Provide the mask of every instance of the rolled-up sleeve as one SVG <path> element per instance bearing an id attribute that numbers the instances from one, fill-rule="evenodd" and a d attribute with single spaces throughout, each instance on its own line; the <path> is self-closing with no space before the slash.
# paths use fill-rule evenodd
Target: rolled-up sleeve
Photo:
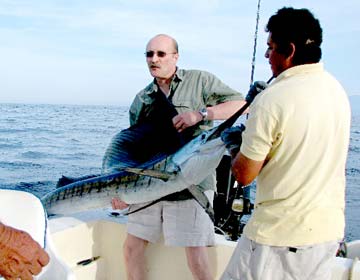
<path id="1" fill-rule="evenodd" d="M 218 78 L 210 73 L 206 72 L 204 72 L 205 77 L 204 80 L 204 93 L 206 101 L 206 104 L 212 105 L 212 106 L 229 101 L 231 101 L 244 100 L 244 99 L 243 95 L 239 92 L 234 90 L 225 84 Z"/>

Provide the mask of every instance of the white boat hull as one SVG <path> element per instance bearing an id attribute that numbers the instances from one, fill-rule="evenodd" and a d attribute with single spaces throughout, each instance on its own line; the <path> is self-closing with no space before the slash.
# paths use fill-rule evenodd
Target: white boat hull
<path id="1" fill-rule="evenodd" d="M 52 231 L 51 235 L 57 249 L 59 255 L 71 269 L 74 273 L 77 279 L 95 280 L 105 279 L 109 280 L 114 279 L 126 279 L 122 249 L 126 234 L 126 226 L 123 219 L 107 217 L 108 210 L 96 213 L 97 217 L 96 220 L 91 221 L 91 219 L 85 222 L 69 217 L 50 220 L 49 226 Z M 187 267 L 184 249 L 179 247 L 167 247 L 161 243 L 157 244 L 149 244 L 146 254 L 148 279 L 170 279 L 177 280 L 192 279 L 191 274 Z M 211 265 L 215 279 L 219 278 L 232 254 L 234 248 L 236 244 L 233 242 L 222 240 L 220 241 L 224 243 L 217 246 L 208 248 L 209 252 Z M 80 261 L 89 259 L 100 256 L 101 257 L 86 266 L 76 265 Z"/>
<path id="2" fill-rule="evenodd" d="M 76 217 L 69 217 L 54 219 L 50 220 L 51 235 L 60 257 L 70 268 L 74 272 L 76 279 L 97 280 L 104 280 L 126 279 L 126 274 L 124 266 L 124 261 L 122 253 L 122 247 L 126 234 L 126 218 L 110 218 L 110 210 L 100 210 L 81 214 Z M 193 279 L 187 266 L 185 253 L 183 248 L 171 247 L 167 247 L 160 243 L 158 244 L 150 244 L 146 254 L 147 266 L 147 275 L 149 280 L 154 280 L 169 279 L 176 280 Z M 334 258 L 333 273 L 331 280 L 343 280 L 347 279 L 360 280 L 360 262 L 356 260 L 356 257 L 360 257 L 360 241 L 354 241 L 348 245 L 348 254 L 354 259 L 338 258 Z M 236 245 L 236 242 L 227 241 L 221 236 L 217 236 L 217 246 L 208 248 L 209 252 L 212 271 L 215 279 L 219 279 L 229 260 Z M 79 261 L 90 259 L 98 256 L 101 257 L 85 266 L 77 265 Z M 352 278 L 349 278 L 351 273 Z"/>
<path id="3" fill-rule="evenodd" d="M 122 250 L 123 245 L 126 235 L 126 218 L 122 216 L 114 217 L 110 215 L 110 209 L 102 209 L 76 214 L 70 217 L 51 218 L 46 224 L 46 216 L 40 200 L 31 194 L 19 191 L 0 190 L 0 220 L 8 225 L 27 231 L 36 240 L 42 245 L 44 245 L 50 256 L 50 262 L 35 279 L 44 280 L 112 280 L 126 279 L 126 275 Z M 188 268 L 184 248 L 167 247 L 160 243 L 158 244 L 150 244 L 146 254 L 147 280 L 156 280 L 169 279 L 176 280 L 193 279 Z M 334 258 L 331 280 L 360 280 L 360 240 L 347 243 L 347 254 L 349 258 Z M 217 235 L 217 246 L 208 247 L 212 272 L 214 279 L 219 279 L 229 260 L 237 242 L 227 241 L 223 236 Z M 86 261 L 87 265 L 81 265 L 81 263 Z"/>

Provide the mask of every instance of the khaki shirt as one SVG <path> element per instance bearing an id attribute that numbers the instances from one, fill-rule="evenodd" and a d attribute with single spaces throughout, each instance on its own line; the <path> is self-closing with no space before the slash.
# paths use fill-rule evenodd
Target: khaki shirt
<path id="1" fill-rule="evenodd" d="M 243 96 L 238 92 L 225 85 L 221 80 L 214 75 L 206 71 L 177 69 L 170 86 L 170 93 L 168 97 L 171 101 L 178 113 L 181 113 L 189 111 L 199 111 L 204 108 L 212 106 L 229 101 L 238 100 L 244 100 Z M 130 124 L 133 125 L 146 118 L 153 101 L 152 94 L 159 90 L 155 80 L 137 94 L 130 108 Z M 203 121 L 194 126 L 193 137 L 197 136 L 204 130 L 210 129 L 213 125 L 213 121 Z M 216 186 L 214 177 L 210 180 L 205 180 L 203 184 L 199 184 L 205 189 L 210 189 L 215 190 Z"/>
<path id="2" fill-rule="evenodd" d="M 171 82 L 169 98 L 177 111 L 181 113 L 189 111 L 199 111 L 204 108 L 212 106 L 229 101 L 238 100 L 244 100 L 243 96 L 238 92 L 230 88 L 214 75 L 206 71 L 178 69 L 175 74 Z M 136 123 L 147 116 L 148 109 L 151 105 L 153 101 L 152 94 L 159 90 L 157 85 L 154 81 L 137 94 L 130 108 L 130 126 Z M 213 125 L 213 121 L 206 121 L 198 123 L 194 136 L 198 135 L 204 130 L 210 129 Z"/>

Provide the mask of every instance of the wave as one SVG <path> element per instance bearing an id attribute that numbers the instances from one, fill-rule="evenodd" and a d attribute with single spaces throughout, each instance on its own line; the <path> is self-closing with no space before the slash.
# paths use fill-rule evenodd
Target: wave
<path id="1" fill-rule="evenodd" d="M 350 154 L 351 153 L 360 153 L 360 147 L 359 146 L 351 145 L 350 145 L 348 150 Z"/>
<path id="2" fill-rule="evenodd" d="M 0 132 L 1 134 L 5 134 L 10 133 L 8 134 L 19 133 L 23 133 L 28 131 L 30 129 L 25 129 L 9 128 L 0 128 Z"/>
<path id="3" fill-rule="evenodd" d="M 0 149 L 15 149 L 23 147 L 23 144 L 21 142 L 17 142 L 17 143 L 0 143 Z M 1 138 L 0 141 L 1 142 Z"/>
<path id="4" fill-rule="evenodd" d="M 32 182 L 19 182 L 19 183 L 12 186 L 13 189 L 25 191 L 30 192 L 39 197 L 41 197 L 46 193 L 47 193 L 52 190 L 55 189 L 56 183 L 55 181 L 34 181 Z"/>
<path id="5" fill-rule="evenodd" d="M 348 176 L 352 176 L 360 174 L 360 169 L 356 168 L 346 168 L 346 175 Z"/>
<path id="6" fill-rule="evenodd" d="M 76 161 L 74 160 L 85 159 L 89 159 L 94 158 L 92 159 L 103 158 L 97 154 L 86 152 L 78 152 L 76 153 L 75 153 L 59 155 L 56 156 L 57 159 L 67 160 Z"/>
<path id="7" fill-rule="evenodd" d="M 26 151 L 28 152 L 21 153 L 21 156 L 25 158 L 31 159 L 35 159 L 46 158 L 50 157 L 50 155 L 46 153 L 34 151 Z"/>
<path id="8" fill-rule="evenodd" d="M 66 130 L 60 131 L 62 130 L 55 130 L 51 128 L 41 128 L 37 127 L 27 128 L 15 128 L 11 127 L 9 128 L 0 128 L 0 134 L 5 135 L 10 135 L 12 138 L 12 135 L 19 135 L 17 134 L 26 135 L 41 135 L 39 134 L 48 135 L 59 135 L 64 133 L 65 131 Z"/>
<path id="9" fill-rule="evenodd" d="M 35 163 L 31 162 L 19 161 L 15 161 L 11 162 L 7 161 L 0 161 L 0 168 L 18 169 L 19 168 L 42 168 L 42 165 L 40 164 Z"/>

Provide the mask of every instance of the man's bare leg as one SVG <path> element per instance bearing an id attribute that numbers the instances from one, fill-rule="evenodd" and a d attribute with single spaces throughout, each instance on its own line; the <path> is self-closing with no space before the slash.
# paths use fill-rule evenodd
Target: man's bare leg
<path id="1" fill-rule="evenodd" d="M 185 248 L 187 259 L 188 265 L 192 273 L 194 279 L 197 280 L 212 280 L 213 278 L 208 255 L 207 248 L 208 247 L 187 247 Z"/>
<path id="2" fill-rule="evenodd" d="M 125 241 L 123 246 L 123 250 L 127 275 L 127 280 L 145 280 L 145 250 L 149 241 L 147 241 L 132 235 L 128 233 Z"/>

